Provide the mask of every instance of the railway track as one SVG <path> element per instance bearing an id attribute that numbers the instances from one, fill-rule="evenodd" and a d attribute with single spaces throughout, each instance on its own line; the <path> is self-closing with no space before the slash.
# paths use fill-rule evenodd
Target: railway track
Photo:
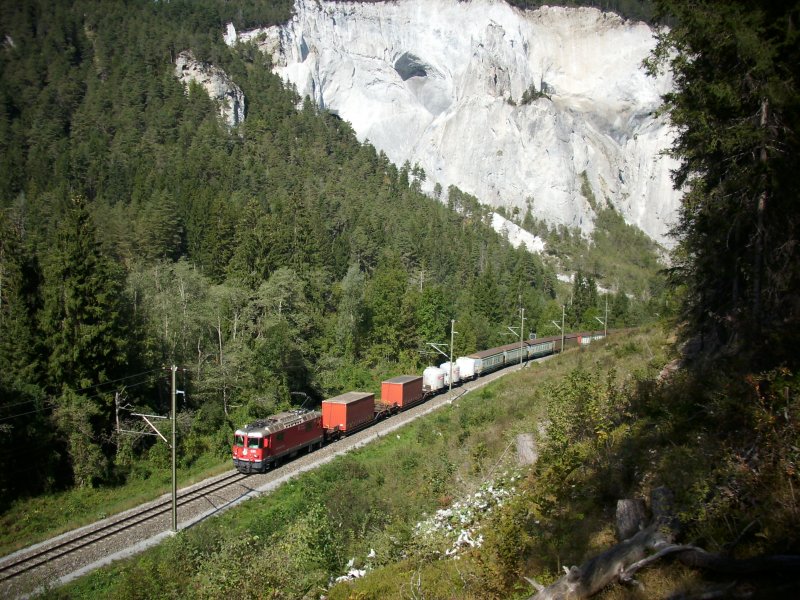
<path id="1" fill-rule="evenodd" d="M 41 543 L 0 559 L 0 598 L 22 597 L 60 585 L 116 559 L 131 555 L 157 543 L 170 533 L 171 498 L 163 497 L 157 501 Z M 180 530 L 256 495 L 268 493 L 286 481 L 305 471 L 313 469 L 352 449 L 363 445 L 447 404 L 453 403 L 470 390 L 484 385 L 508 372 L 510 368 L 498 371 L 389 418 L 372 427 L 332 443 L 311 454 L 302 454 L 284 465 L 262 474 L 244 475 L 234 471 L 179 492 L 178 502 L 180 522 Z"/>
<path id="2" fill-rule="evenodd" d="M 85 548 L 166 514 L 170 514 L 172 509 L 172 499 L 159 501 L 134 512 L 116 516 L 75 532 L 59 537 L 56 543 L 45 543 L 38 545 L 36 551 L 24 550 L 14 554 L 11 558 L 0 561 L 0 584 L 27 573 Z M 234 471 L 214 480 L 188 489 L 177 497 L 177 506 L 181 507 L 214 494 L 247 478 L 248 477 Z"/>

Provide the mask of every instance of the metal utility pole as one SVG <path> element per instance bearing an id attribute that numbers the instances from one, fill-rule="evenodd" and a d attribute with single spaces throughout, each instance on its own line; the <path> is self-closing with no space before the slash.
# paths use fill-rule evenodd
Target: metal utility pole
<path id="1" fill-rule="evenodd" d="M 122 405 L 127 398 L 124 385 L 121 389 L 115 392 L 115 408 L 116 430 L 115 434 L 117 455 L 119 453 L 121 441 L 121 434 L 130 432 L 121 429 L 120 410 L 129 410 L 132 406 L 129 404 Z"/>
<path id="2" fill-rule="evenodd" d="M 120 411 L 120 396 L 121 394 L 118 390 L 115 394 L 115 405 L 116 427 L 116 431 L 118 437 L 121 429 L 120 424 L 119 409 Z M 119 442 L 117 440 L 117 446 L 119 446 Z"/>
<path id="3" fill-rule="evenodd" d="M 607 318 L 608 312 L 607 299 L 606 297 L 605 318 L 606 319 L 600 319 L 599 317 L 595 317 L 596 320 L 601 323 L 604 327 L 604 338 L 607 337 Z"/>
<path id="4" fill-rule="evenodd" d="M 118 430 L 122 433 L 128 433 L 140 435 L 156 435 L 161 438 L 164 442 L 171 446 L 172 494 L 172 531 L 177 533 L 177 490 L 176 451 L 177 447 L 176 440 L 176 397 L 178 393 L 185 395 L 185 391 L 176 390 L 176 378 L 177 366 L 173 365 L 171 369 L 171 416 L 172 428 L 171 443 L 152 422 L 151 419 L 167 419 L 168 417 L 157 415 L 150 415 L 138 413 L 132 413 L 132 416 L 141 417 L 153 431 L 154 433 L 126 430 Z"/>
<path id="5" fill-rule="evenodd" d="M 560 327 L 557 322 L 552 320 L 550 321 L 560 330 L 561 334 L 561 344 L 560 351 L 562 354 L 564 350 L 565 336 L 565 328 L 564 330 L 565 322 L 565 306 L 566 305 L 562 304 L 562 321 Z"/>
<path id="6" fill-rule="evenodd" d="M 559 323 L 554 320 L 551 320 L 551 323 L 560 331 L 562 331 L 562 326 L 558 324 Z"/>
<path id="7" fill-rule="evenodd" d="M 455 320 L 451 318 L 451 334 L 450 338 L 449 359 L 449 392 L 453 391 L 452 390 L 453 378 L 453 353 L 454 333 L 455 335 L 454 326 Z"/>
<path id="8" fill-rule="evenodd" d="M 176 463 L 176 376 L 177 366 L 172 365 L 171 370 L 171 408 L 172 430 L 172 442 L 171 446 L 172 454 L 172 531 L 177 533 L 177 486 Z"/>
<path id="9" fill-rule="evenodd" d="M 525 308 L 520 308 L 521 314 L 521 323 L 519 327 L 520 353 L 520 366 L 522 366 L 523 360 L 523 351 L 524 329 L 524 320 L 525 322 L 524 313 Z M 517 331 L 515 326 L 507 326 L 507 328 L 512 334 L 517 335 Z"/>
<path id="10" fill-rule="evenodd" d="M 451 320 L 451 332 L 449 348 L 449 354 L 444 352 L 441 347 L 446 346 L 446 344 L 426 342 L 426 344 L 432 347 L 449 361 L 449 391 L 452 391 L 453 369 L 453 364 L 452 360 L 453 354 L 453 349 L 454 335 L 459 332 L 454 331 L 454 326 L 455 320 Z"/>

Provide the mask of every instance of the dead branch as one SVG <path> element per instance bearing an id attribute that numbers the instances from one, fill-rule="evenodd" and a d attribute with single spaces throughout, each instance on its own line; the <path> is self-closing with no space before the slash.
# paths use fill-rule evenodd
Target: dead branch
<path id="1" fill-rule="evenodd" d="M 652 526 L 637 533 L 632 537 L 616 545 L 588 561 L 581 566 L 572 566 L 566 575 L 530 598 L 537 600 L 576 600 L 589 598 L 617 579 L 627 566 L 642 560 L 646 557 L 648 550 L 653 549 L 654 544 L 661 540 L 658 528 Z"/>
<path id="2" fill-rule="evenodd" d="M 566 574 L 550 586 L 544 587 L 531 579 L 525 578 L 538 591 L 529 600 L 582 600 L 590 597 L 615 581 L 635 583 L 632 578 L 637 571 L 669 555 L 674 555 L 683 565 L 722 574 L 739 576 L 768 575 L 775 579 L 797 579 L 800 572 L 800 556 L 790 555 L 763 556 L 746 559 L 736 559 L 726 555 L 710 553 L 700 547 L 673 543 L 679 525 L 672 509 L 672 496 L 667 489 L 657 489 L 651 496 L 651 509 L 654 518 L 649 526 L 579 566 L 570 567 Z"/>
<path id="3" fill-rule="evenodd" d="M 678 552 L 684 552 L 690 550 L 702 550 L 694 546 L 674 545 L 667 545 L 659 549 L 656 553 L 645 558 L 630 565 L 619 574 L 619 580 L 626 583 L 631 581 L 633 574 L 642 568 L 668 555 Z"/>

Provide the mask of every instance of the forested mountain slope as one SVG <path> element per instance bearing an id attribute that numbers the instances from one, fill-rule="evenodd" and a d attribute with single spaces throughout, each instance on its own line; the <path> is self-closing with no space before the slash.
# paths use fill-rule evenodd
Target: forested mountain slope
<path id="1" fill-rule="evenodd" d="M 426 342 L 446 341 L 450 319 L 458 319 L 455 352 L 464 353 L 508 341 L 506 325 L 518 323 L 520 306 L 526 308 L 526 329 L 541 331 L 562 313 L 555 299 L 556 277 L 537 257 L 511 247 L 487 226 L 488 213 L 474 199 L 454 188 L 447 191 L 452 209 L 418 192 L 425 173 L 408 166 L 399 169 L 368 145 L 358 143 L 347 123 L 306 103 L 281 84 L 256 50 L 226 48 L 220 35 L 227 21 L 244 28 L 288 19 L 289 3 L 168 2 L 31 2 L 2 2 L 0 62 L 0 274 L 0 397 L 1 504 L 22 493 L 126 479 L 139 459 L 159 448 L 114 435 L 117 415 L 127 427 L 142 426 L 126 416 L 135 409 L 166 410 L 166 389 L 162 367 L 173 363 L 185 368 L 181 452 L 186 465 L 205 452 L 224 455 L 231 426 L 302 399 L 370 385 L 377 369 L 415 369 L 432 358 L 422 355 Z M 246 122 L 231 130 L 219 119 L 218 108 L 198 85 L 183 86 L 174 75 L 176 56 L 187 48 L 199 59 L 224 70 L 247 97 Z M 611 307 L 610 324 L 625 322 L 632 310 L 624 292 Z M 595 321 L 584 302 L 568 312 L 571 326 Z"/>

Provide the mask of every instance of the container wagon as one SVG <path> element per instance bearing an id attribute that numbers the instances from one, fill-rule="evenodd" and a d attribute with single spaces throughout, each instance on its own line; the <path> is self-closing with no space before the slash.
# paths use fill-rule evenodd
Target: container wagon
<path id="1" fill-rule="evenodd" d="M 332 439 L 347 435 L 368 426 L 374 422 L 380 413 L 380 409 L 376 410 L 375 395 L 371 393 L 353 391 L 322 401 L 322 425 L 328 439 Z"/>
<path id="2" fill-rule="evenodd" d="M 423 390 L 423 378 L 419 376 L 405 375 L 396 377 L 382 382 L 381 389 L 381 402 L 388 407 L 395 407 L 401 411 L 423 401 L 427 396 Z"/>

